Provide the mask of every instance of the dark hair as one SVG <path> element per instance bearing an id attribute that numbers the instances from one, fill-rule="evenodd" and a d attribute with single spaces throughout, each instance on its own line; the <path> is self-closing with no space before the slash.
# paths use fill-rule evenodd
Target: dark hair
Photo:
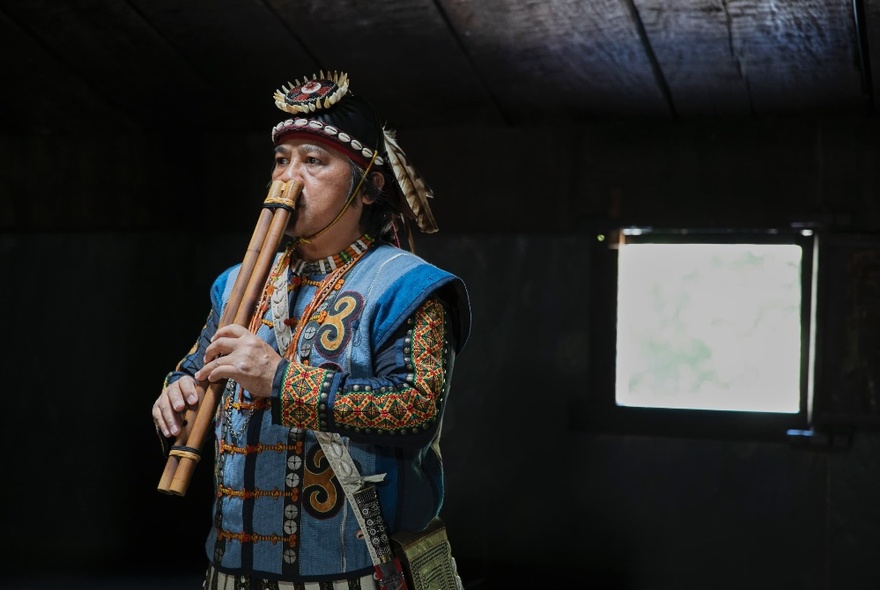
<path id="1" fill-rule="evenodd" d="M 371 170 L 370 174 L 364 179 L 360 189 L 373 200 L 373 204 L 363 205 L 360 221 L 363 230 L 375 238 L 383 239 L 394 242 L 394 228 L 392 223 L 397 212 L 392 203 L 386 190 L 391 184 L 391 180 L 383 169 L 379 168 Z M 349 194 L 357 187 L 365 173 L 365 169 L 349 159 L 350 167 L 350 183 Z M 376 183 L 374 177 L 374 172 L 381 172 L 385 178 L 384 187 L 380 188 Z"/>

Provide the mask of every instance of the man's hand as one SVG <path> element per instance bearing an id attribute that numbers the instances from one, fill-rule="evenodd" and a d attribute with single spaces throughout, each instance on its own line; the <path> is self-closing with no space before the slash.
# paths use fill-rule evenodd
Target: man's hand
<path id="1" fill-rule="evenodd" d="M 218 330 L 206 350 L 204 367 L 194 375 L 199 381 L 206 380 L 213 382 L 223 379 L 234 380 L 253 395 L 263 397 L 271 396 L 272 383 L 278 366 L 282 359 L 280 355 L 267 343 L 242 326 L 232 324 Z"/>
<path id="2" fill-rule="evenodd" d="M 188 407 L 194 407 L 200 401 L 195 382 L 190 376 L 183 376 L 163 390 L 153 405 L 152 414 L 157 431 L 166 437 L 176 436 L 180 433 L 184 420 L 184 413 Z"/>

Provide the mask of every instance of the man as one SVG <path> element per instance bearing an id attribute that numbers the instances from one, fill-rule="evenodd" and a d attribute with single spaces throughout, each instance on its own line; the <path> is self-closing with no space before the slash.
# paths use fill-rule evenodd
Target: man
<path id="1" fill-rule="evenodd" d="M 369 541 L 324 450 L 331 438 L 348 451 L 360 475 L 374 485 L 386 531 L 422 531 L 439 512 L 443 498 L 443 470 L 438 443 L 455 355 L 463 348 L 471 326 L 469 304 L 464 282 L 402 248 L 399 239 L 413 221 L 425 232 L 437 231 L 427 201 L 431 192 L 408 162 L 391 132 L 385 130 L 368 102 L 350 92 L 346 74 L 324 72 L 275 93 L 276 106 L 291 116 L 274 127 L 275 163 L 271 179 L 303 185 L 285 234 L 291 238 L 273 267 L 249 329 L 233 324 L 217 328 L 240 264 L 219 275 L 211 290 L 212 311 L 194 347 L 168 376 L 151 412 L 157 429 L 167 442 L 182 432 L 184 411 L 198 403 L 207 383 L 227 380 L 215 416 L 215 496 L 212 527 L 205 546 L 209 561 L 206 588 L 378 588 Z"/>

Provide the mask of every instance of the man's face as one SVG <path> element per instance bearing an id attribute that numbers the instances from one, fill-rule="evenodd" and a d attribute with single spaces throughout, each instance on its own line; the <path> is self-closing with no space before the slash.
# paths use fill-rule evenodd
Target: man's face
<path id="1" fill-rule="evenodd" d="M 276 147 L 272 179 L 284 181 L 299 179 L 304 186 L 296 205 L 293 220 L 286 233 L 294 237 L 310 237 L 325 228 L 339 213 L 348 196 L 350 185 L 350 167 L 348 159 L 341 153 L 318 144 L 307 137 L 290 136 Z M 360 209 L 357 203 L 352 204 L 330 232 L 356 233 L 360 215 Z"/>

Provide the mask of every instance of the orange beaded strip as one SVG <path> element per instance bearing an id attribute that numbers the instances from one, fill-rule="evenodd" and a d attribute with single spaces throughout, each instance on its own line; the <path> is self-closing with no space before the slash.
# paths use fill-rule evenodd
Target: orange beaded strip
<path id="1" fill-rule="evenodd" d="M 254 533 L 235 533 L 225 530 L 218 530 L 218 537 L 225 540 L 236 540 L 242 543 L 270 542 L 274 544 L 281 543 L 286 543 L 291 547 L 295 547 L 297 543 L 297 535 L 293 534 L 288 536 L 274 535 L 261 535 Z"/>
<path id="2" fill-rule="evenodd" d="M 235 497 L 247 500 L 259 497 L 266 497 L 276 499 L 284 497 L 289 497 L 293 501 L 298 501 L 299 497 L 299 488 L 294 488 L 287 492 L 278 489 L 270 490 L 236 490 L 220 485 L 218 485 L 217 496 Z"/>

